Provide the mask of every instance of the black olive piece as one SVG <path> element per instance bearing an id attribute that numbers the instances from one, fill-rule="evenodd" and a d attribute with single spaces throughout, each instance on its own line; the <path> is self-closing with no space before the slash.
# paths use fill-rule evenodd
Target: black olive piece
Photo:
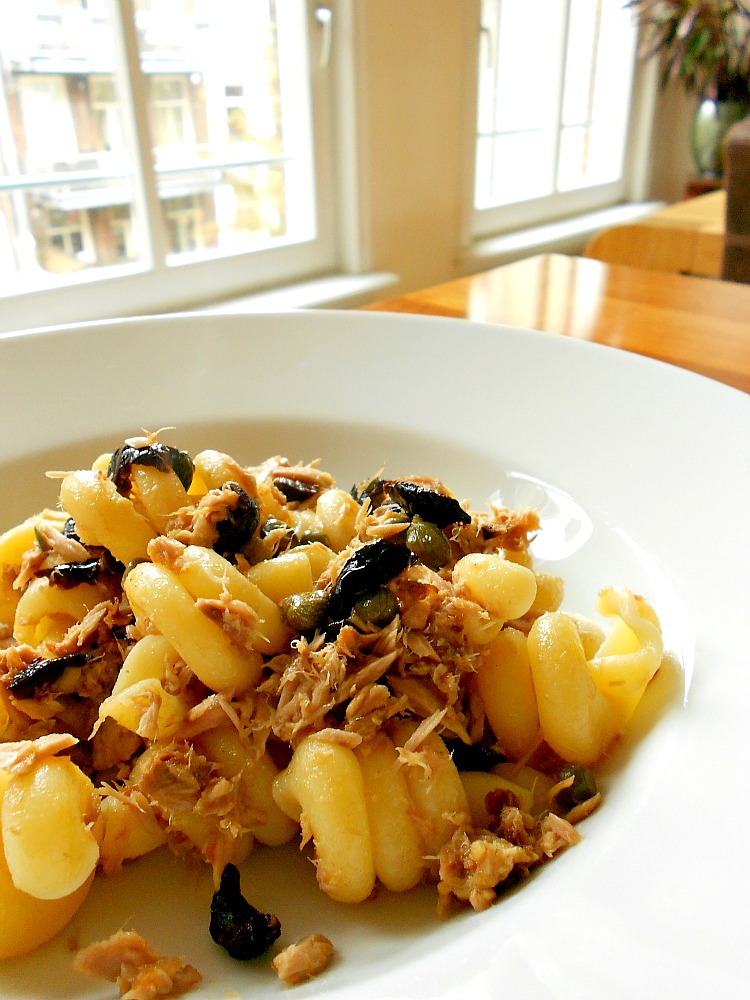
<path id="1" fill-rule="evenodd" d="M 35 659 L 25 668 L 14 675 L 7 683 L 7 687 L 17 698 L 27 698 L 34 697 L 42 687 L 50 685 L 56 681 L 68 667 L 82 667 L 92 658 L 91 654 L 75 653 L 49 659 L 39 658 Z"/>
<path id="2" fill-rule="evenodd" d="M 101 572 L 101 563 L 98 557 L 79 562 L 59 564 L 52 569 L 49 575 L 50 583 L 65 589 L 72 587 L 83 582 L 93 582 L 98 578 Z"/>
<path id="3" fill-rule="evenodd" d="M 209 932 L 214 942 L 225 948 L 230 956 L 238 960 L 248 960 L 258 957 L 278 939 L 281 933 L 281 924 L 276 916 L 262 913 L 246 901 L 240 890 L 240 873 L 234 864 L 227 864 L 222 872 L 219 889 L 214 893 L 211 902 Z"/>
<path id="4" fill-rule="evenodd" d="M 479 771 L 488 772 L 497 764 L 502 762 L 506 759 L 503 754 L 481 744 L 468 744 L 457 738 L 444 741 L 456 767 L 460 771 Z"/>
<path id="5" fill-rule="evenodd" d="M 142 465 L 156 468 L 161 471 L 174 471 L 186 490 L 191 486 L 194 470 L 194 465 L 189 455 L 177 449 L 158 442 L 154 444 L 142 447 L 123 445 L 112 454 L 106 475 L 114 482 L 119 493 L 128 496 L 131 489 L 130 474 L 132 465 Z"/>
<path id="6" fill-rule="evenodd" d="M 80 562 L 63 563 L 53 567 L 49 574 L 50 583 L 63 589 L 67 589 L 84 582 L 93 582 L 107 574 L 121 576 L 124 570 L 123 565 L 106 549 L 98 549 L 101 554 Z"/>
<path id="7" fill-rule="evenodd" d="M 326 643 L 334 642 L 344 626 L 351 624 L 347 618 L 345 619 L 340 619 L 326 623 L 322 631 L 323 636 Z"/>
<path id="8" fill-rule="evenodd" d="M 66 537 L 80 542 L 75 522 L 72 517 L 68 517 L 62 529 L 62 534 Z"/>
<path id="9" fill-rule="evenodd" d="M 321 489 L 319 485 L 302 480 L 295 479 L 291 477 L 278 476 L 274 478 L 273 484 L 282 494 L 287 502 L 303 502 L 311 499 L 317 495 Z"/>
<path id="10" fill-rule="evenodd" d="M 258 504 L 238 483 L 229 482 L 224 485 L 235 493 L 238 499 L 234 507 L 226 510 L 226 517 L 216 523 L 218 537 L 217 542 L 213 545 L 214 550 L 226 558 L 242 550 L 248 543 L 259 526 L 260 520 L 260 509 Z"/>
<path id="11" fill-rule="evenodd" d="M 352 487 L 351 491 L 351 496 L 361 505 L 365 499 L 369 499 L 373 509 L 382 505 L 387 498 L 387 482 L 380 477 L 376 477 Z"/>
<path id="12" fill-rule="evenodd" d="M 412 516 L 418 516 L 442 528 L 458 522 L 466 524 L 471 523 L 471 517 L 460 505 L 456 499 L 437 492 L 408 481 L 397 481 L 390 484 L 390 495 Z"/>
<path id="13" fill-rule="evenodd" d="M 328 616 L 332 621 L 347 620 L 356 601 L 361 597 L 384 585 L 397 576 L 410 563 L 411 553 L 404 547 L 381 539 L 367 543 L 353 553 L 344 564 L 334 584 L 329 601 Z"/>
<path id="14" fill-rule="evenodd" d="M 562 790 L 557 796 L 558 803 L 564 808 L 568 810 L 596 795 L 598 790 L 596 781 L 591 771 L 583 765 L 574 763 L 563 765 L 558 776 L 558 781 L 564 781 L 572 776 L 573 784 Z"/>

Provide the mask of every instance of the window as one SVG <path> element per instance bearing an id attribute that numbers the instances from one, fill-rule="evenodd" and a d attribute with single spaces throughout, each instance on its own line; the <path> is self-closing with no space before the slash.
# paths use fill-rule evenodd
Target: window
<path id="1" fill-rule="evenodd" d="M 476 235 L 518 227 L 615 203 L 623 199 L 627 142 L 636 48 L 636 25 L 630 12 L 622 8 L 622 0 L 482 0 L 479 66 L 477 139 L 475 164 L 474 229 Z"/>
<path id="2" fill-rule="evenodd" d="M 314 6 L 301 0 L 26 0 L 0 7 L 0 297 L 1 329 L 91 318 L 124 311 L 152 311 L 225 296 L 332 270 L 336 262 L 333 226 L 329 69 L 319 57 L 322 41 Z M 111 305 L 128 302 L 127 310 Z"/>

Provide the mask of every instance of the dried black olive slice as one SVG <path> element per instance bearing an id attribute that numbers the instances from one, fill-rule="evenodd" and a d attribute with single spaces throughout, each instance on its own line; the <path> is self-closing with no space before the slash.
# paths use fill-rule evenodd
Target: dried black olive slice
<path id="1" fill-rule="evenodd" d="M 231 509 L 227 508 L 225 517 L 216 523 L 218 537 L 216 542 L 213 546 L 214 550 L 226 558 L 239 552 L 246 546 L 259 526 L 260 520 L 260 509 L 258 504 L 238 483 L 229 482 L 224 485 L 238 496 L 237 502 Z"/>
<path id="2" fill-rule="evenodd" d="M 456 499 L 437 492 L 409 481 L 397 481 L 390 484 L 390 495 L 412 516 L 417 516 L 441 528 L 458 522 L 466 524 L 470 523 L 471 517 L 460 505 Z"/>
<path id="3" fill-rule="evenodd" d="M 381 540 L 377 540 L 365 544 L 353 553 L 343 566 L 332 589 L 328 607 L 328 616 L 333 621 L 344 620 L 348 618 L 355 604 L 359 598 L 378 589 L 398 575 L 410 563 L 411 555 L 406 547 Z"/>
<path id="4" fill-rule="evenodd" d="M 62 529 L 62 534 L 66 537 L 80 542 L 75 522 L 72 517 L 68 517 Z"/>
<path id="5" fill-rule="evenodd" d="M 97 548 L 98 555 L 93 555 L 88 559 L 78 562 L 62 563 L 52 568 L 49 574 L 50 583 L 64 589 L 70 588 L 84 582 L 93 582 L 107 574 L 121 576 L 124 570 L 123 565 L 113 557 L 109 550 Z"/>
<path id="6" fill-rule="evenodd" d="M 387 485 L 386 481 L 379 477 L 375 477 L 351 488 L 351 495 L 359 504 L 363 503 L 365 499 L 369 499 L 373 509 L 382 505 L 387 499 Z"/>
<path id="7" fill-rule="evenodd" d="M 287 502 L 303 502 L 312 499 L 321 491 L 321 487 L 317 484 L 307 481 L 284 476 L 276 476 L 273 480 L 273 484 L 282 494 Z"/>
<path id="8" fill-rule="evenodd" d="M 458 738 L 445 740 L 446 746 L 450 753 L 454 764 L 459 771 L 479 771 L 488 772 L 497 764 L 507 760 L 503 754 L 479 743 L 469 744 Z"/>
<path id="9" fill-rule="evenodd" d="M 102 571 L 101 560 L 97 557 L 80 562 L 59 564 L 51 570 L 49 578 L 51 583 L 62 588 L 69 588 L 83 582 L 93 582 L 99 577 Z"/>
<path id="10" fill-rule="evenodd" d="M 152 445 L 141 447 L 123 445 L 112 454 L 107 473 L 109 479 L 113 480 L 118 491 L 125 496 L 129 495 L 131 489 L 130 474 L 133 465 L 151 466 L 162 471 L 174 471 L 186 490 L 191 486 L 194 470 L 194 464 L 188 454 L 175 448 L 157 442 Z"/>
<path id="11" fill-rule="evenodd" d="M 38 658 L 29 663 L 27 667 L 15 674 L 7 683 L 7 687 L 16 697 L 23 698 L 34 697 L 42 687 L 54 683 L 68 667 L 82 667 L 92 658 L 91 654 L 75 653 L 48 659 Z"/>
<path id="12" fill-rule="evenodd" d="M 269 948 L 281 935 L 281 924 L 276 916 L 262 913 L 246 901 L 240 890 L 240 873 L 234 864 L 227 864 L 222 872 L 219 889 L 214 893 L 211 902 L 209 931 L 212 939 L 224 948 L 233 959 L 246 960 L 256 958 Z"/>

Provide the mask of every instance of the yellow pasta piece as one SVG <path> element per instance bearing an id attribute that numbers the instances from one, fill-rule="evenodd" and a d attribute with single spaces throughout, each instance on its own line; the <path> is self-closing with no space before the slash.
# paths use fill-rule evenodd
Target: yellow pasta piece
<path id="1" fill-rule="evenodd" d="M 219 554 L 210 549 L 199 546 L 186 546 L 181 556 L 169 569 L 194 598 L 220 600 L 226 595 L 247 605 L 256 616 L 254 648 L 268 655 L 286 651 L 293 633 L 284 622 L 280 608 L 255 585 Z"/>
<path id="2" fill-rule="evenodd" d="M 207 449 L 197 454 L 194 458 L 195 474 L 208 490 L 221 488 L 226 482 L 236 482 L 251 495 L 255 494 L 257 487 L 253 476 L 240 466 L 235 459 L 224 453 L 211 449 Z"/>
<path id="3" fill-rule="evenodd" d="M 564 593 L 564 583 L 561 578 L 550 573 L 535 571 L 536 585 L 536 593 L 533 601 L 526 614 L 532 617 L 536 617 L 545 612 L 558 610 L 563 601 Z"/>
<path id="4" fill-rule="evenodd" d="M 334 551 L 338 552 L 344 549 L 354 537 L 356 529 L 356 520 L 360 509 L 358 504 L 350 494 L 336 486 L 322 492 L 319 496 L 316 503 L 315 512 L 320 524 Z"/>
<path id="5" fill-rule="evenodd" d="M 209 759 L 217 763 L 225 777 L 238 779 L 243 810 L 242 823 L 258 841 L 269 846 L 278 846 L 287 842 L 298 832 L 299 825 L 280 809 L 274 800 L 272 790 L 274 781 L 280 772 L 267 752 L 258 758 L 249 752 L 234 726 L 222 726 L 206 731 L 195 743 Z"/>
<path id="6" fill-rule="evenodd" d="M 124 660 L 111 691 L 113 695 L 121 693 L 140 681 L 149 678 L 156 678 L 160 680 L 164 677 L 166 667 L 169 660 L 173 662 L 177 659 L 177 655 L 172 646 L 163 635 L 149 634 L 140 639 L 132 646 Z"/>
<path id="7" fill-rule="evenodd" d="M 0 535 L 0 568 L 18 566 L 25 552 L 34 545 L 36 540 L 35 529 L 38 516 L 30 518 L 6 531 Z"/>
<path id="8" fill-rule="evenodd" d="M 519 618 L 527 612 L 535 599 L 537 584 L 534 572 L 524 566 L 510 561 L 495 553 L 470 553 L 457 561 L 452 572 L 453 584 L 463 593 L 478 603 L 492 615 L 503 622 Z"/>
<path id="9" fill-rule="evenodd" d="M 0 534 L 0 635 L 3 627 L 11 629 L 22 590 L 14 588 L 15 571 L 19 568 L 24 554 L 36 545 L 36 530 L 39 525 L 49 524 L 61 531 L 67 516 L 59 511 L 45 510 Z"/>
<path id="10" fill-rule="evenodd" d="M 334 554 L 333 550 L 321 542 L 317 541 L 303 545 L 298 550 L 303 553 L 308 560 L 310 567 L 314 584 L 328 566 Z"/>
<path id="11" fill-rule="evenodd" d="M 286 597 L 312 590 L 314 583 L 310 560 L 304 550 L 307 545 L 291 550 L 273 558 L 264 560 L 250 567 L 245 577 L 258 587 L 265 595 L 278 605 Z"/>
<path id="12" fill-rule="evenodd" d="M 501 791 L 510 792 L 517 799 L 519 806 L 524 812 L 531 813 L 533 806 L 533 797 L 529 790 L 511 780 L 499 775 L 487 772 L 467 772 L 460 772 L 460 778 L 467 796 L 471 818 L 473 825 L 480 827 L 487 827 L 492 817 L 486 806 L 486 798 L 489 793 Z"/>
<path id="13" fill-rule="evenodd" d="M 513 784 L 526 790 L 531 795 L 531 806 L 529 810 L 532 814 L 537 815 L 549 807 L 548 793 L 556 783 L 556 779 L 551 778 L 543 772 L 529 766 L 509 761 L 497 763 L 492 769 L 492 773 L 505 779 Z"/>
<path id="14" fill-rule="evenodd" d="M 399 892 L 408 890 L 420 882 L 426 872 L 425 849 L 413 819 L 414 807 L 396 750 L 390 739 L 383 733 L 379 733 L 358 747 L 354 751 L 360 766 L 364 786 L 369 828 L 372 844 L 375 869 L 378 878 L 389 890 Z"/>
<path id="15" fill-rule="evenodd" d="M 375 869 L 362 774 L 355 753 L 348 747 L 312 735 L 305 738 L 295 750 L 289 766 L 276 778 L 273 788 L 274 798 L 281 809 L 294 819 L 301 821 L 303 831 L 313 838 L 317 862 L 317 880 L 321 889 L 334 900 L 341 902 L 360 902 L 368 898 L 375 884 Z"/>
<path id="16" fill-rule="evenodd" d="M 67 925 L 86 899 L 94 878 L 93 870 L 82 885 L 70 894 L 58 899 L 41 899 L 22 892 L 14 884 L 0 843 L 0 960 L 20 957 L 33 951 L 53 938 Z"/>
<path id="17" fill-rule="evenodd" d="M 136 618 L 149 622 L 166 638 L 197 677 L 213 691 L 228 693 L 245 691 L 256 683 L 260 675 L 262 664 L 260 655 L 236 645 L 220 624 L 206 617 L 197 607 L 194 597 L 172 573 L 160 566 L 149 563 L 139 563 L 126 575 L 123 586 Z"/>
<path id="18" fill-rule="evenodd" d="M 498 742 L 506 754 L 515 760 L 521 759 L 536 746 L 540 739 L 540 728 L 536 694 L 527 648 L 526 635 L 515 629 L 506 626 L 492 642 L 482 648 L 477 670 L 476 679 L 487 719 Z"/>
<path id="19" fill-rule="evenodd" d="M 66 476 L 61 483 L 60 504 L 74 519 L 78 535 L 84 544 L 104 546 L 123 564 L 127 565 L 135 560 L 146 558 L 148 543 L 158 534 L 129 499 L 119 494 L 113 482 L 100 473 L 79 470 Z"/>
<path id="20" fill-rule="evenodd" d="M 536 620 L 528 635 L 528 649 L 537 699 L 542 737 L 565 760 L 591 764 L 597 761 L 619 733 L 629 714 L 621 705 L 601 692 L 595 682 L 574 622 L 563 612 L 549 612 Z"/>
<path id="21" fill-rule="evenodd" d="M 93 831 L 100 847 L 100 863 L 105 874 L 112 874 L 118 871 L 124 862 L 147 854 L 164 844 L 166 840 L 166 834 L 152 813 L 139 808 L 129 800 L 123 800 L 111 795 L 103 795 L 100 806 L 100 814 Z"/>
<path id="22" fill-rule="evenodd" d="M 162 470 L 148 466 L 134 465 L 131 470 L 131 482 L 135 490 L 139 502 L 148 521 L 157 533 L 164 533 L 169 519 L 177 509 L 190 505 L 191 500 L 177 474 L 172 470 Z"/>
<path id="23" fill-rule="evenodd" d="M 451 837 L 455 828 L 448 817 L 452 814 L 469 813 L 469 803 L 458 771 L 442 739 L 433 732 L 424 739 L 417 752 L 414 760 L 405 764 L 403 769 L 410 795 L 415 807 L 419 830 L 428 856 L 434 857 Z M 416 722 L 405 721 L 395 724 L 393 735 L 395 747 L 403 747 L 416 729 Z"/>
<path id="24" fill-rule="evenodd" d="M 103 701 L 99 709 L 98 716 L 100 722 L 110 716 L 122 727 L 140 735 L 153 739 L 165 739 L 178 732 L 192 705 L 185 697 L 168 693 L 164 688 L 160 680 L 152 677 L 139 680 L 117 693 L 111 695 Z"/>
<path id="25" fill-rule="evenodd" d="M 21 891 L 40 899 L 62 899 L 83 886 L 95 868 L 99 855 L 99 847 L 90 827 L 97 815 L 98 800 L 92 783 L 70 759 L 56 757 L 44 760 L 31 770 L 11 775 L 6 786 L 0 811 L 5 858 L 14 885 Z"/>
<path id="26" fill-rule="evenodd" d="M 37 646 L 46 641 L 60 641 L 69 627 L 83 618 L 89 610 L 110 596 L 96 584 L 82 583 L 70 588 L 64 588 L 52 585 L 47 577 L 37 577 L 31 581 L 19 600 L 16 610 L 13 634 L 16 642 Z"/>
<path id="27" fill-rule="evenodd" d="M 613 626 L 590 663 L 595 682 L 601 690 L 614 696 L 621 696 L 624 701 L 635 695 L 637 700 L 658 669 L 663 656 L 663 644 L 659 622 L 650 606 L 627 590 L 615 588 L 608 588 L 600 593 L 597 607 L 599 611 L 613 619 Z"/>

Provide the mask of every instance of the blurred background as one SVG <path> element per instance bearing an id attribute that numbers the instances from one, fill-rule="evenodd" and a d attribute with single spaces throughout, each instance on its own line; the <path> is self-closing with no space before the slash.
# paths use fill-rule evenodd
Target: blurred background
<path id="1" fill-rule="evenodd" d="M 661 86 L 657 61 L 638 58 L 638 18 L 618 0 L 110 0 L 28 0 L 0 5 L 0 330 L 217 305 L 234 310 L 320 305 L 356 305 L 430 285 L 548 249 L 578 254 L 595 231 L 721 184 L 721 174 L 700 172 L 690 149 L 696 98 L 677 79 Z"/>

